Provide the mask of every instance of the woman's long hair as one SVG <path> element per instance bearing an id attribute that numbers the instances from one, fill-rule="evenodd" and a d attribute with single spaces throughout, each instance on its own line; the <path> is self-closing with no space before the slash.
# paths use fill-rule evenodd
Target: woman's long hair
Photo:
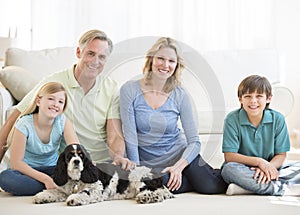
<path id="1" fill-rule="evenodd" d="M 143 69 L 144 79 L 144 80 L 146 84 L 151 80 L 152 72 L 153 57 L 160 49 L 168 47 L 174 50 L 177 56 L 177 65 L 174 72 L 171 77 L 168 78 L 163 88 L 164 93 L 168 93 L 181 84 L 180 77 L 181 79 L 181 73 L 185 66 L 184 65 L 182 54 L 180 49 L 179 46 L 176 41 L 171 38 L 167 37 L 160 37 L 155 43 L 148 51 L 146 54 L 146 61 Z"/>

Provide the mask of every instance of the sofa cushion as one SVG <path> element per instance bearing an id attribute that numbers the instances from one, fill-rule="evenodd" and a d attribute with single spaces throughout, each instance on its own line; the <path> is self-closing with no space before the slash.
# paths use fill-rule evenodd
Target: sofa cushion
<path id="1" fill-rule="evenodd" d="M 30 90 L 34 87 L 36 83 L 46 76 L 55 72 L 69 67 L 73 65 L 77 61 L 74 47 L 58 47 L 52 49 L 34 50 L 30 51 L 17 48 L 9 48 L 6 52 L 6 56 L 4 64 L 4 70 L 1 71 L 1 81 L 4 86 L 8 89 L 16 100 L 20 101 L 26 94 Z"/>
<path id="2" fill-rule="evenodd" d="M 4 87 L 8 89 L 15 99 L 19 101 L 38 83 L 39 79 L 30 73 L 30 72 L 23 68 L 16 66 L 8 66 L 1 70 L 0 71 L 0 80 Z"/>
<path id="3" fill-rule="evenodd" d="M 4 67 L 9 66 L 17 66 L 21 67 L 25 69 L 35 76 L 36 78 L 41 79 L 46 76 L 52 73 L 69 67 L 76 62 L 75 47 L 58 47 L 53 49 L 34 50 L 30 51 L 17 48 L 9 48 L 6 53 L 5 64 L 4 62 Z"/>

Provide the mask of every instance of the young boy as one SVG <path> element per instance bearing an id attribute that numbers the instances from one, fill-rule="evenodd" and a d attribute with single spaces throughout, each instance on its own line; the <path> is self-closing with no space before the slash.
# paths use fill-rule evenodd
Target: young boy
<path id="1" fill-rule="evenodd" d="M 244 79 L 240 84 L 238 88 L 238 97 L 241 104 L 241 108 L 233 111 L 227 115 L 224 124 L 223 144 L 222 147 L 225 159 L 225 164 L 222 169 L 222 175 L 224 179 L 229 185 L 226 194 L 231 195 L 254 193 L 264 195 L 274 195 L 278 196 L 287 195 L 300 195 L 300 162 L 282 166 L 286 158 L 286 152 L 290 150 L 290 143 L 289 136 L 284 116 L 275 110 L 269 109 L 269 105 L 272 97 L 272 89 L 268 80 L 264 77 L 253 75 Z"/>

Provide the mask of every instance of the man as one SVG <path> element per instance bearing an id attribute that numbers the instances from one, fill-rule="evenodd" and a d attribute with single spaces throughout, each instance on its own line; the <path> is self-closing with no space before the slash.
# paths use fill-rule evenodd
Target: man
<path id="1" fill-rule="evenodd" d="M 72 121 L 80 142 L 89 152 L 94 162 L 102 162 L 112 159 L 115 164 L 120 165 L 125 169 L 133 168 L 135 164 L 124 157 L 125 151 L 125 145 L 122 132 L 119 111 L 119 105 L 118 86 L 116 82 L 109 78 L 101 75 L 105 64 L 113 48 L 112 41 L 108 38 L 104 32 L 97 30 L 90 30 L 81 36 L 76 52 L 78 63 L 71 68 L 53 74 L 45 78 L 32 90 L 28 93 L 9 117 L 0 131 L 0 162 L 5 152 L 5 147 L 9 133 L 20 113 L 24 111 L 37 90 L 41 85 L 47 82 L 54 81 L 62 83 L 66 89 L 68 96 L 68 106 L 65 113 L 68 118 Z"/>

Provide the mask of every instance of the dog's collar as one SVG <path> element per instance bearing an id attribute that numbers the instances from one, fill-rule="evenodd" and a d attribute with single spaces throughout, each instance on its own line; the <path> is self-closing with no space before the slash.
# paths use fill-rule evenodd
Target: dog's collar
<path id="1" fill-rule="evenodd" d="M 74 180 L 75 183 L 73 187 L 72 193 L 77 193 L 79 191 L 79 187 L 78 183 L 79 185 L 79 180 Z"/>

